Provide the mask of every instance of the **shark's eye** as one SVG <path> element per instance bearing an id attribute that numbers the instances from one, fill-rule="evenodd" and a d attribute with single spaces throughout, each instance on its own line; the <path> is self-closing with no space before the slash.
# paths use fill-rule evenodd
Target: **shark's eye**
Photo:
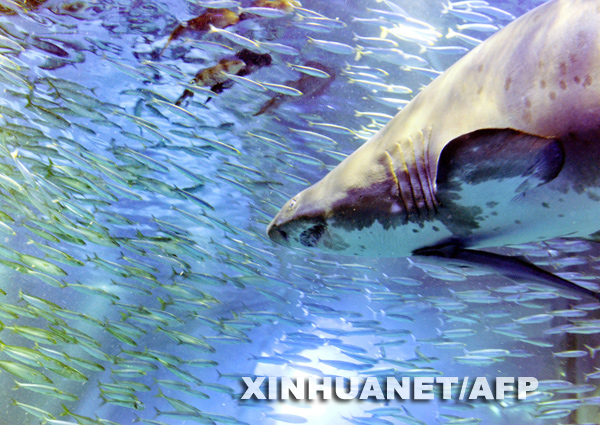
<path id="1" fill-rule="evenodd" d="M 298 198 L 296 196 L 289 201 L 288 209 L 289 208 L 290 210 L 294 208 L 297 202 Z"/>
<path id="2" fill-rule="evenodd" d="M 307 229 L 300 234 L 299 238 L 300 242 L 303 246 L 310 247 L 315 247 L 325 232 L 326 226 L 322 224 L 317 224 Z"/>

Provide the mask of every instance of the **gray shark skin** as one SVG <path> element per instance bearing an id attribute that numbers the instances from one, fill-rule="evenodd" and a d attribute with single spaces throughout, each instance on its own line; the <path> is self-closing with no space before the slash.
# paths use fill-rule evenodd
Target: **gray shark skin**
<path id="1" fill-rule="evenodd" d="M 290 247 L 311 248 L 347 255 L 390 257 L 408 256 L 424 248 L 451 245 L 469 249 L 501 246 L 539 241 L 560 237 L 595 238 L 600 229 L 600 85 L 600 0 L 551 0 L 516 20 L 475 48 L 422 91 L 379 132 L 317 183 L 301 192 L 286 203 L 267 228 L 268 236 L 276 242 Z"/>

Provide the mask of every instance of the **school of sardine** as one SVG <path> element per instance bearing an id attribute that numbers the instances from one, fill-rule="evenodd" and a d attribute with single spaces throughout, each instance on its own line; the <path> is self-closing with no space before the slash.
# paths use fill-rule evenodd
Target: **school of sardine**
<path id="1" fill-rule="evenodd" d="M 410 259 L 360 259 L 294 252 L 271 244 L 263 230 L 283 201 L 327 172 L 389 121 L 419 90 L 492 33 L 540 3 L 478 1 L 306 0 L 96 1 L 0 0 L 0 324 L 0 424 L 289 424 L 416 424 L 593 423 L 600 409 L 600 302 L 533 283 L 514 283 L 484 270 L 443 266 Z M 295 403 L 240 400 L 243 376 L 343 376 L 444 376 L 534 376 L 541 382 L 525 402 L 512 396 L 492 402 L 462 400 Z M 510 248 L 538 265 L 590 289 L 598 290 L 599 248 L 586 241 L 559 240 Z"/>

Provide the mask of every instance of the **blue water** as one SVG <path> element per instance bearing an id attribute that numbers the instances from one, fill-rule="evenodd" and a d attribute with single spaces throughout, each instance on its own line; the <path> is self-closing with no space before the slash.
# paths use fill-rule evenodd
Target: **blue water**
<path id="1" fill-rule="evenodd" d="M 398 23 L 390 18 L 374 25 L 354 20 L 381 16 L 367 8 L 403 12 L 430 27 L 431 46 L 463 47 L 450 55 L 420 47 L 428 42 L 387 37 L 401 49 L 428 62 L 424 68 L 442 72 L 474 45 L 445 35 L 465 21 L 443 9 L 439 1 L 380 3 L 373 1 L 302 1 L 302 8 L 283 18 L 248 19 L 226 29 L 251 40 L 273 42 L 298 50 L 297 56 L 270 51 L 274 63 L 247 76 L 254 81 L 281 85 L 301 78 L 286 63 L 318 62 L 336 72 L 322 93 L 290 97 L 260 116 L 252 116 L 278 92 L 254 90 L 238 82 L 211 100 L 197 92 L 182 112 L 165 103 L 176 100 L 196 73 L 243 49 L 221 35 L 186 32 L 158 55 L 175 26 L 205 13 L 205 9 L 189 1 L 128 1 L 68 2 L 50 0 L 24 9 L 9 0 L 0 4 L 16 13 L 0 15 L 1 86 L 0 172 L 12 180 L 0 182 L 2 288 L 0 360 L 30 367 L 50 378 L 58 391 L 72 393 L 77 399 L 66 400 L 13 386 L 28 380 L 0 370 L 2 424 L 37 424 L 50 414 L 67 423 L 194 423 L 193 418 L 168 415 L 178 410 L 164 396 L 190 404 L 199 423 L 424 424 L 597 423 L 598 402 L 544 419 L 544 401 L 599 395 L 592 374 L 600 364 L 587 347 L 599 346 L 598 332 L 570 333 L 564 327 L 595 326 L 600 306 L 567 293 L 515 283 L 479 270 L 450 269 L 406 259 L 364 259 L 295 251 L 272 244 L 264 233 L 270 219 L 290 196 L 322 177 L 398 112 L 398 107 L 382 103 L 381 97 L 410 100 L 432 77 L 366 53 L 371 48 L 353 36 L 379 37 L 382 26 L 392 28 Z M 465 403 L 435 401 L 320 403 L 242 402 L 240 376 L 307 376 L 313 373 L 335 376 L 392 376 L 405 370 L 425 368 L 449 376 L 525 376 L 564 381 L 522 403 L 513 400 Z M 574 281 L 596 288 L 598 247 L 584 241 L 553 241 L 508 249 Z M 410 87 L 412 94 L 376 93 L 353 79 Z M 307 42 L 307 38 L 343 43 L 364 53 L 342 54 L 324 50 Z M 517 18 L 540 2 L 488 2 Z M 396 416 L 375 416 L 367 411 L 386 406 L 397 408 Z M 354 362 L 356 371 L 336 368 L 320 360 Z M 15 354 L 15 347 L 26 347 L 41 355 L 33 360 Z M 552 354 L 570 350 L 584 350 L 582 357 L 565 359 Z M 487 349 L 504 350 L 492 356 L 469 357 L 468 352 Z M 84 378 L 65 377 L 61 363 L 80 371 Z M 489 14 L 490 24 L 501 28 L 510 20 Z M 484 40 L 491 32 L 465 30 L 465 34 Z M 43 330 L 45 336 L 26 334 L 26 329 Z M 63 254 L 41 249 L 36 243 L 60 250 Z M 75 416 L 62 416 L 65 405 Z M 539 320 L 517 319 L 544 314 Z"/>

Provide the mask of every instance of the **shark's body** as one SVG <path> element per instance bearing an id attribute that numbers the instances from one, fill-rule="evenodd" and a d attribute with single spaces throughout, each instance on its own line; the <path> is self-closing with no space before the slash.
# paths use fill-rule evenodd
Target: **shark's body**
<path id="1" fill-rule="evenodd" d="M 324 250 L 353 255 L 380 256 L 407 256 L 425 248 L 449 244 L 471 248 L 494 247 L 562 237 L 595 237 L 600 228 L 600 57 L 600 0 L 552 0 L 516 20 L 474 49 L 429 85 L 377 134 L 317 183 L 290 200 L 269 226 L 268 233 L 273 240 L 293 246 L 316 247 Z"/>

